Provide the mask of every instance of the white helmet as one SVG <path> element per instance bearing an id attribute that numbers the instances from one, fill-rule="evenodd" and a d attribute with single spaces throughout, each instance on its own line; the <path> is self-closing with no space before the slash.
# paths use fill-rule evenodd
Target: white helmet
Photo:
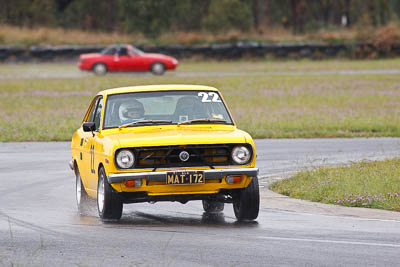
<path id="1" fill-rule="evenodd" d="M 124 121 L 132 121 L 139 120 L 144 118 L 144 107 L 142 103 L 136 100 L 129 100 L 131 101 L 121 104 L 120 109 L 120 116 L 123 122 Z"/>

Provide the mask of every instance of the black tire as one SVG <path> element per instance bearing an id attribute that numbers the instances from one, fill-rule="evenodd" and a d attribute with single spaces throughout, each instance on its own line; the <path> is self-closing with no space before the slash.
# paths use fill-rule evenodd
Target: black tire
<path id="1" fill-rule="evenodd" d="M 151 72 L 155 75 L 160 75 L 164 74 L 165 70 L 166 69 L 164 64 L 160 62 L 156 62 L 152 64 L 151 68 Z"/>
<path id="2" fill-rule="evenodd" d="M 91 200 L 86 192 L 82 182 L 78 166 L 75 163 L 74 167 L 76 179 L 76 198 L 78 211 L 80 215 L 82 215 L 86 216 L 90 214 L 91 206 L 92 204 L 90 200 Z"/>
<path id="3" fill-rule="evenodd" d="M 206 200 L 202 200 L 202 203 L 204 211 L 210 213 L 215 213 L 222 212 L 224 209 L 224 203 L 222 202 Z"/>
<path id="4" fill-rule="evenodd" d="M 103 220 L 119 220 L 122 215 L 123 206 L 123 202 L 117 197 L 107 180 L 105 172 L 103 167 L 101 167 L 98 172 L 98 178 L 97 199 L 98 213 L 100 218 Z"/>
<path id="5" fill-rule="evenodd" d="M 238 221 L 254 220 L 258 217 L 260 200 L 259 193 L 259 186 L 257 177 L 253 177 L 253 178 L 248 187 L 240 190 L 239 194 L 235 198 L 233 203 L 233 207 L 235 215 Z"/>
<path id="6" fill-rule="evenodd" d="M 106 65 L 103 63 L 97 63 L 93 65 L 92 69 L 95 74 L 99 76 L 105 75 L 106 74 L 108 70 Z"/>

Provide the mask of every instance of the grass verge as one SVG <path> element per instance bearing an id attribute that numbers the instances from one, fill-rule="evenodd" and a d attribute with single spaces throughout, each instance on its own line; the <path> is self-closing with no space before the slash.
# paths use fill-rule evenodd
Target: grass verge
<path id="1" fill-rule="evenodd" d="M 238 127 L 248 132 L 255 138 L 367 137 L 390 136 L 400 136 L 400 76 L 392 74 L 354 74 L 350 75 L 324 74 L 307 71 L 317 69 L 348 69 L 346 62 L 328 61 L 314 63 L 309 61 L 288 61 L 284 63 L 260 62 L 245 62 L 193 62 L 183 63 L 178 70 L 160 77 L 138 74 L 115 74 L 98 77 L 78 71 L 74 64 L 11 64 L 0 65 L 0 141 L 55 141 L 70 140 L 73 131 L 78 128 L 89 104 L 94 95 L 101 90 L 114 87 L 153 84 L 201 84 L 214 86 L 220 89 L 232 112 Z M 387 64 L 393 68 L 400 65 L 400 60 L 377 60 L 364 62 L 358 61 L 353 62 L 354 69 L 369 69 Z M 234 69 L 239 70 L 237 74 L 226 74 Z M 269 75 L 268 70 L 283 71 Z M 304 71 L 304 73 L 291 74 L 291 71 Z"/>
<path id="2" fill-rule="evenodd" d="M 280 181 L 272 185 L 271 188 L 275 192 L 295 198 L 303 199 L 311 201 L 353 207 L 364 207 L 400 211 L 400 158 L 390 160 L 369 162 L 362 162 L 343 167 L 329 168 L 319 168 L 314 170 L 297 173 L 293 178 Z"/>
<path id="3" fill-rule="evenodd" d="M 21 45 L 58 45 L 73 44 L 86 45 L 111 44 L 121 42 L 150 45 L 155 43 L 162 44 L 198 44 L 228 42 L 235 42 L 239 40 L 273 42 L 273 43 L 296 42 L 342 42 L 345 40 L 352 41 L 356 40 L 365 35 L 360 35 L 358 31 L 354 29 L 339 29 L 330 31 L 326 30 L 314 31 L 309 34 L 293 34 L 290 30 L 279 27 L 273 27 L 261 34 L 255 31 L 244 33 L 233 30 L 217 34 L 199 31 L 187 32 L 166 32 L 156 39 L 151 39 L 147 38 L 141 34 L 131 34 L 114 32 L 110 33 L 106 32 L 94 32 L 78 30 L 46 27 L 22 27 L 0 24 L 0 43 L 4 44 Z M 379 31 L 379 28 L 375 29 L 370 28 L 366 37 L 373 35 L 375 31 Z M 398 27 L 393 24 L 391 26 L 397 35 Z"/>

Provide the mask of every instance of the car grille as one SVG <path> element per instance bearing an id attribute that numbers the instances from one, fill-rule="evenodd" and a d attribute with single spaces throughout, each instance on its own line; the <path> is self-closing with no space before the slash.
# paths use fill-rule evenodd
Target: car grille
<path id="1" fill-rule="evenodd" d="M 137 160 L 135 168 L 149 168 L 172 167 L 178 167 L 217 166 L 232 165 L 230 157 L 231 149 L 230 145 L 188 145 L 186 146 L 178 146 L 156 147 L 135 148 L 135 152 Z M 186 161 L 183 161 L 179 156 L 182 151 L 188 152 L 190 158 Z"/>

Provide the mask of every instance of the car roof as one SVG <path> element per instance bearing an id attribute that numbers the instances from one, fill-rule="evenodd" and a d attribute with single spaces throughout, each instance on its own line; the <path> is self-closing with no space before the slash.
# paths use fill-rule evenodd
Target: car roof
<path id="1" fill-rule="evenodd" d="M 99 92 L 98 95 L 108 95 L 125 93 L 136 92 L 162 91 L 173 91 L 194 90 L 216 91 L 218 91 L 218 89 L 209 86 L 195 85 L 170 84 L 166 85 L 153 85 L 133 86 L 116 88 L 104 90 Z"/>

